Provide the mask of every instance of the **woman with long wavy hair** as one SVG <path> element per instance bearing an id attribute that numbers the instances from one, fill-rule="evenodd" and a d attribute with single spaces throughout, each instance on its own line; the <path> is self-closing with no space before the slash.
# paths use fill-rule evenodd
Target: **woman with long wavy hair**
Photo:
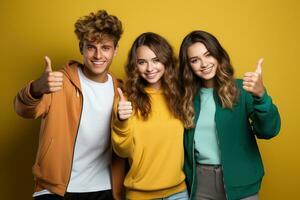
<path id="1" fill-rule="evenodd" d="M 171 46 L 164 38 L 157 34 L 149 32 L 140 35 L 134 42 L 130 50 L 127 63 L 125 69 L 128 80 L 125 85 L 124 92 L 118 88 L 119 98 L 115 100 L 115 105 L 112 123 L 112 142 L 114 150 L 120 157 L 128 158 L 129 162 L 129 169 L 124 182 L 126 189 L 126 197 L 129 199 L 180 199 L 184 200 L 189 198 L 186 190 L 185 177 L 183 170 L 184 157 L 183 138 L 185 118 L 183 114 L 178 83 L 178 75 L 175 57 Z"/>
<path id="2" fill-rule="evenodd" d="M 259 138 L 268 139 L 277 135 L 280 129 L 280 117 L 278 111 L 271 98 L 266 91 L 262 79 L 262 59 L 260 59 L 255 72 L 246 72 L 242 80 L 234 78 L 234 71 L 227 53 L 216 38 L 210 33 L 203 31 L 193 31 L 186 36 L 181 44 L 179 56 L 179 71 L 183 95 L 183 106 L 187 116 L 185 133 L 184 137 L 185 157 L 184 170 L 187 177 L 186 181 L 190 199 L 204 200 L 211 199 L 221 200 L 225 199 L 232 200 L 240 199 L 257 200 L 259 190 L 264 172 L 263 165 L 255 137 Z"/>

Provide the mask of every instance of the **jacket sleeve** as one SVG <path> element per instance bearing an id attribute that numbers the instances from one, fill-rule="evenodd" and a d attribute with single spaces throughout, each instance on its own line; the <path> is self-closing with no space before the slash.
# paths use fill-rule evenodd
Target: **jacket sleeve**
<path id="1" fill-rule="evenodd" d="M 267 93 L 267 90 L 261 98 L 253 96 L 249 93 L 244 91 L 246 94 L 246 101 L 248 113 L 254 133 L 258 138 L 267 139 L 269 139 L 275 136 L 279 133 L 281 124 L 280 116 L 277 107 L 273 104 L 272 99 Z"/>
<path id="2" fill-rule="evenodd" d="M 123 121 L 119 120 L 117 112 L 118 98 L 115 99 L 114 106 L 112 116 L 112 145 L 113 149 L 118 156 L 125 158 L 129 157 L 130 154 L 131 156 L 133 151 L 134 145 L 133 134 L 132 127 L 132 123 L 131 125 L 133 115 L 128 119 Z"/>
<path id="3" fill-rule="evenodd" d="M 49 109 L 51 102 L 51 94 L 45 94 L 39 99 L 35 99 L 35 98 L 31 96 L 30 91 L 31 84 L 33 81 L 29 82 L 25 87 L 20 90 L 14 99 L 14 108 L 16 113 L 22 117 L 27 118 L 32 118 L 36 119 L 37 118 L 44 117 L 47 113 Z"/>
<path id="4" fill-rule="evenodd" d="M 125 178 L 126 172 L 126 159 L 118 157 L 113 151 L 112 158 L 112 190 L 113 196 L 115 200 L 121 200 L 125 199 L 125 189 L 123 183 Z"/>

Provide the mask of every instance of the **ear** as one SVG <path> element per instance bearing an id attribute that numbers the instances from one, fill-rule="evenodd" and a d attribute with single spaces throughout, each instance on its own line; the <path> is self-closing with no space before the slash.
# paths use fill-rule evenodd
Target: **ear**
<path id="1" fill-rule="evenodd" d="M 83 42 L 80 41 L 79 44 L 79 49 L 82 56 L 83 53 Z"/>
<path id="2" fill-rule="evenodd" d="M 117 44 L 114 51 L 114 58 L 116 56 L 118 51 L 119 45 Z"/>

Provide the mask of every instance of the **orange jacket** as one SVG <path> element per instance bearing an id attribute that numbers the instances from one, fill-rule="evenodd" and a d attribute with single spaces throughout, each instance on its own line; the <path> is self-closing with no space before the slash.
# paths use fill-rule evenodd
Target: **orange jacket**
<path id="1" fill-rule="evenodd" d="M 52 192 L 62 196 L 65 194 L 70 178 L 74 153 L 74 148 L 79 126 L 81 115 L 83 102 L 83 98 L 78 75 L 77 68 L 83 66 L 75 61 L 70 61 L 61 71 L 64 75 L 62 90 L 49 94 L 44 94 L 41 99 L 36 99 L 31 96 L 30 91 L 31 83 L 19 91 L 14 100 L 14 106 L 16 113 L 25 118 L 41 118 L 41 124 L 39 138 L 39 144 L 35 163 L 32 169 L 35 179 L 35 191 L 39 191 L 43 189 L 47 189 Z M 120 199 L 123 194 L 123 182 L 125 174 L 125 161 L 113 154 L 112 159 L 112 184 L 113 194 L 115 199 Z M 117 80 L 113 77 L 115 93 L 116 94 L 116 88 L 118 84 Z"/>

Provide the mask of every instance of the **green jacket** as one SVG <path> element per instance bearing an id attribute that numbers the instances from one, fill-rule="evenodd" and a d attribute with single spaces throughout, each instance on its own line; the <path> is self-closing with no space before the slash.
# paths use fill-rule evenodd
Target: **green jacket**
<path id="1" fill-rule="evenodd" d="M 223 170 L 223 177 L 226 194 L 228 200 L 234 200 L 249 196 L 258 192 L 260 188 L 260 186 L 264 172 L 262 160 L 259 151 L 255 136 L 258 138 L 269 139 L 275 136 L 279 133 L 281 123 L 279 113 L 276 106 L 272 103 L 272 99 L 266 92 L 262 98 L 254 97 L 249 93 L 242 89 L 242 80 L 237 80 L 236 83 L 240 91 L 239 97 L 237 102 L 233 109 L 222 108 L 219 100 L 216 94 L 214 94 L 216 105 L 215 121 L 221 158 L 221 162 Z M 184 170 L 186 174 L 186 181 L 190 199 L 195 199 L 195 195 L 197 186 L 196 167 L 196 161 L 194 151 L 194 137 L 195 129 L 185 129 L 184 139 L 185 157 Z M 195 125 L 198 119 L 200 111 L 200 94 L 199 91 L 194 100 L 195 116 Z"/>

